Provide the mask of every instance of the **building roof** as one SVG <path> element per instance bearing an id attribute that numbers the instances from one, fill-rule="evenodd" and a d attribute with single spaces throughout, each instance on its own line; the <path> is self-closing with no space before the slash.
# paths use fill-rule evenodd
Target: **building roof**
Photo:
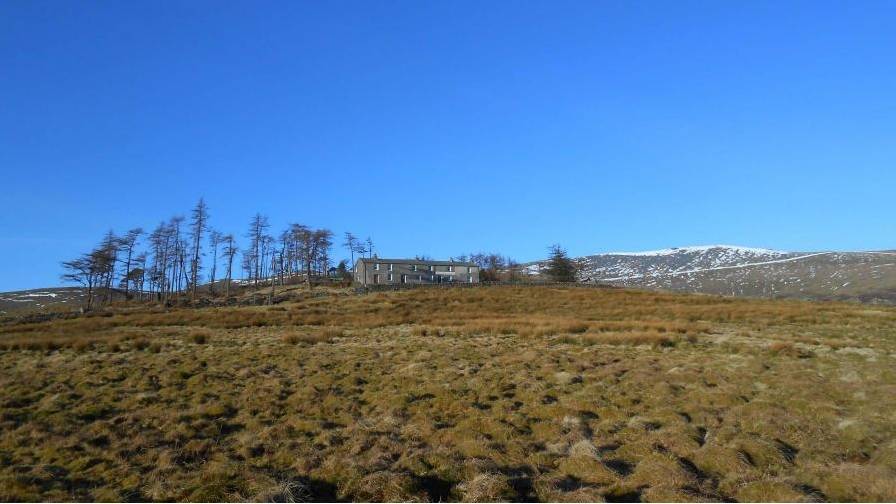
<path id="1" fill-rule="evenodd" d="M 475 263 L 470 262 L 450 261 L 428 260 L 423 260 L 411 258 L 407 259 L 383 258 L 373 258 L 359 258 L 355 262 L 375 263 L 410 264 L 427 265 L 456 265 L 478 267 Z"/>

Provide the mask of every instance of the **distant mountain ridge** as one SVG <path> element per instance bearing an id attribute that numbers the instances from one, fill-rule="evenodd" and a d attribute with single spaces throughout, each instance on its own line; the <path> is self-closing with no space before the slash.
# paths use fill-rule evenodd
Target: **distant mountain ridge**
<path id="1" fill-rule="evenodd" d="M 86 297 L 86 290 L 79 287 L 52 287 L 54 288 L 36 289 L 20 291 L 0 292 L 0 316 L 33 312 L 67 310 L 78 309 Z"/>
<path id="2" fill-rule="evenodd" d="M 605 283 L 629 287 L 739 296 L 853 300 L 868 302 L 896 303 L 896 251 L 856 252 L 794 252 L 729 245 L 703 245 L 638 252 L 616 252 L 592 255 L 576 258 L 579 268 L 579 280 L 587 282 Z M 525 265 L 527 273 L 540 277 L 546 262 L 540 261 Z"/>

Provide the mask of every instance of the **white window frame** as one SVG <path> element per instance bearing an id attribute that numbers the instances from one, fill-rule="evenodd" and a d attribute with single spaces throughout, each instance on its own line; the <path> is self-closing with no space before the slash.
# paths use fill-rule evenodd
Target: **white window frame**
<path id="1" fill-rule="evenodd" d="M 448 265 L 448 270 L 446 271 L 450 272 L 454 272 L 454 266 L 452 265 Z"/>
<path id="2" fill-rule="evenodd" d="M 394 274 L 390 273 L 388 275 L 388 281 L 392 282 L 393 280 L 393 275 Z"/>
<path id="3" fill-rule="evenodd" d="M 374 263 L 374 269 L 375 271 L 379 271 L 380 269 L 380 263 Z"/>
<path id="4" fill-rule="evenodd" d="M 394 264 L 390 263 L 388 265 L 388 271 L 393 271 L 393 265 Z"/>
<path id="5" fill-rule="evenodd" d="M 418 269 L 416 264 L 413 264 L 412 267 L 412 271 L 415 271 L 415 273 Z"/>

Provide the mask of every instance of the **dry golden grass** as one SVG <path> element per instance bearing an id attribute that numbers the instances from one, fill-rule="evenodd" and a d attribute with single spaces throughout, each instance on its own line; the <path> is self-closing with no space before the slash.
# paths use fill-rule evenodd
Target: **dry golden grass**
<path id="1" fill-rule="evenodd" d="M 40 323 L 0 324 L 0 500 L 172 500 L 176 501 L 433 500 L 675 501 L 680 500 L 896 500 L 896 310 L 845 304 L 755 301 L 628 291 L 543 287 L 438 289 L 351 296 L 338 290 L 269 307 L 178 309 L 119 307 L 107 312 Z"/>

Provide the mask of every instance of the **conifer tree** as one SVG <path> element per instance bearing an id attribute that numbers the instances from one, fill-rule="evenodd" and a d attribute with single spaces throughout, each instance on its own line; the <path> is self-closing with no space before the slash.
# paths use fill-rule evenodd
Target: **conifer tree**
<path id="1" fill-rule="evenodd" d="M 568 257 L 567 253 L 558 243 L 549 248 L 550 253 L 546 273 L 551 280 L 558 282 L 576 282 L 576 264 Z"/>

